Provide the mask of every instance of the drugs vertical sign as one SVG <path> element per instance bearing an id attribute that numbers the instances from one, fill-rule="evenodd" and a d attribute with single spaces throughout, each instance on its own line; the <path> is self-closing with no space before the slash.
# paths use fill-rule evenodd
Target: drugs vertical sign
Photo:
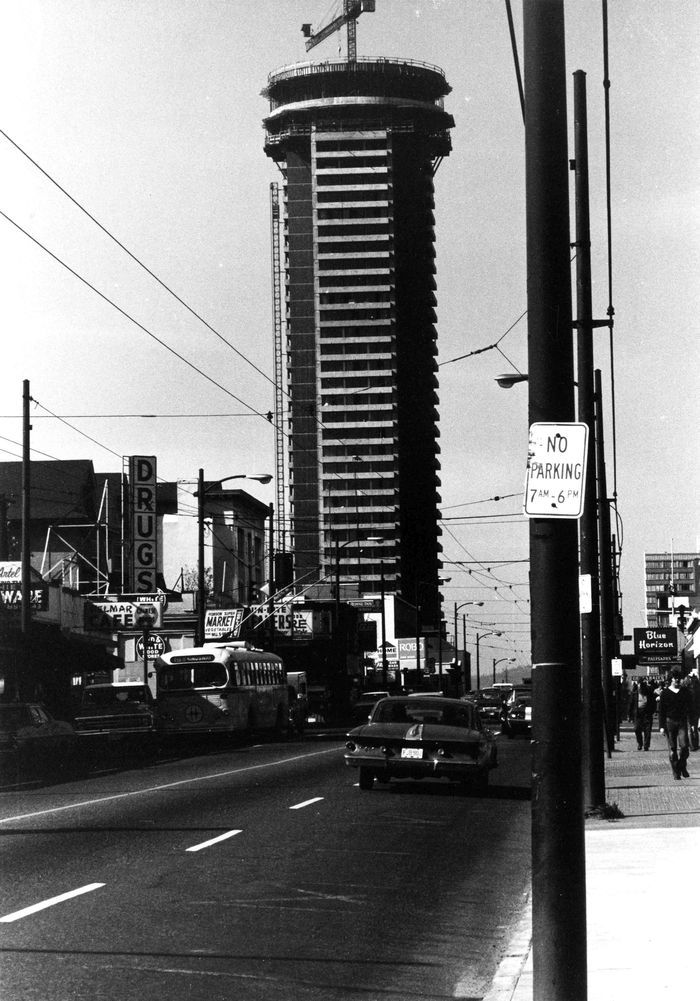
<path id="1" fill-rule="evenodd" d="M 130 456 L 129 463 L 131 533 L 131 574 L 134 594 L 151 594 L 157 591 L 157 531 L 156 492 L 156 456 Z"/>
<path id="2" fill-rule="evenodd" d="M 567 422 L 563 423 L 534 423 L 530 428 L 524 507 L 525 514 L 530 517 L 547 518 L 579 518 L 583 510 L 588 440 L 588 426 L 584 423 Z"/>

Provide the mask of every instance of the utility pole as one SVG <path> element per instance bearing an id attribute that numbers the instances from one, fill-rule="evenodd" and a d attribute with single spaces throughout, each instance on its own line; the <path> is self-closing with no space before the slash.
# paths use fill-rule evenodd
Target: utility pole
<path id="1" fill-rule="evenodd" d="M 271 501 L 268 508 L 269 514 L 269 557 L 268 561 L 269 569 L 269 575 L 268 582 L 269 586 L 268 607 L 268 615 L 270 623 L 270 651 L 274 653 L 275 645 L 275 621 L 274 610 L 275 574 L 274 551 L 274 505 Z"/>
<path id="2" fill-rule="evenodd" d="M 574 519 L 536 517 L 530 518 L 530 548 L 533 705 L 532 800 L 533 996 L 539 1001 L 585 1001 L 587 995 L 585 856 L 581 756 L 581 690 L 578 591 L 578 530 Z M 524 0 L 525 126 L 529 423 L 574 421 L 573 354 L 570 259 L 564 0 Z"/>
<path id="3" fill-rule="evenodd" d="M 599 524 L 599 542 L 601 577 L 601 635 L 603 699 L 606 723 L 605 730 L 608 758 L 614 750 L 615 725 L 612 686 L 612 659 L 615 653 L 614 623 L 613 570 L 613 560 L 610 521 L 610 506 L 607 494 L 607 479 L 605 462 L 602 405 L 602 382 L 600 370 L 595 370 L 596 438 L 596 451 L 598 486 Z"/>
<path id="4" fill-rule="evenodd" d="M 204 640 L 206 609 L 206 595 L 204 561 L 204 471 L 200 468 L 198 472 L 197 507 L 198 549 L 198 577 L 197 600 L 197 627 L 196 646 L 204 646 Z"/>
<path id="5" fill-rule="evenodd" d="M 5 561 L 9 560 L 9 544 L 8 521 L 8 503 L 7 498 L 4 494 L 0 496 L 0 560 Z"/>
<path id="6" fill-rule="evenodd" d="M 597 326 L 607 326 L 609 321 L 595 322 L 592 317 L 591 257 L 586 92 L 586 74 L 579 70 L 574 73 L 575 160 L 573 165 L 575 180 L 577 319 L 577 353 L 578 419 L 589 428 L 583 510 L 579 525 L 580 553 L 580 576 L 589 586 L 580 589 L 591 600 L 580 608 L 583 712 L 582 740 L 584 805 L 589 809 L 605 805 L 605 778 L 603 748 L 604 722 L 602 699 L 600 621 L 600 603 L 596 469 L 596 430 L 594 400 L 594 360 L 593 329 Z"/>
<path id="7" fill-rule="evenodd" d="M 22 591 L 21 614 L 21 630 L 25 637 L 29 631 L 31 620 L 31 576 L 30 513 L 30 491 L 31 487 L 30 464 L 30 387 L 29 380 L 23 380 L 23 449 L 22 472 L 22 516 L 21 539 L 21 583 Z"/>
<path id="8" fill-rule="evenodd" d="M 382 557 L 380 560 L 380 577 L 381 599 L 381 635 L 382 649 L 381 653 L 382 673 L 382 682 L 384 690 L 387 690 L 388 680 L 388 667 L 386 649 L 386 635 L 385 582 L 384 561 Z"/>

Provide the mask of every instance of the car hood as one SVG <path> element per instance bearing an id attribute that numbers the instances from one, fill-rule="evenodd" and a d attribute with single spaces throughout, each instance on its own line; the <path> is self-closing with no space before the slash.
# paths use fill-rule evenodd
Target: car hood
<path id="1" fill-rule="evenodd" d="M 489 739 L 489 735 L 481 731 L 462 727 L 441 725 L 427 722 L 423 723 L 369 723 L 355 728 L 349 732 L 347 736 L 352 738 L 387 739 L 414 741 L 431 741 L 476 742 Z"/>

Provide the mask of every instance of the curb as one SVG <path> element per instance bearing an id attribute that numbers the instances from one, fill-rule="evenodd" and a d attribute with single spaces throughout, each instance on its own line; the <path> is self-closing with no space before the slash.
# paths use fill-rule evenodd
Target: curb
<path id="1" fill-rule="evenodd" d="M 531 896 L 529 892 L 524 907 L 517 925 L 509 943 L 506 953 L 500 963 L 493 978 L 490 988 L 481 1001 L 511 1001 L 516 990 L 530 953 L 532 941 L 532 903 Z"/>

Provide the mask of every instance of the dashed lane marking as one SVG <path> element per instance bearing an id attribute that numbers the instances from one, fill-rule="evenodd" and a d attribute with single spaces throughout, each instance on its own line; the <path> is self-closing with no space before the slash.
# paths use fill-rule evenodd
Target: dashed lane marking
<path id="1" fill-rule="evenodd" d="M 225 833 L 197 845 L 187 848 L 186 851 L 191 852 L 196 852 L 228 839 L 238 834 L 242 833 L 242 830 L 232 830 Z"/>
<path id="2" fill-rule="evenodd" d="M 0 824 L 4 824 L 31 819 L 117 800 L 165 790 L 210 780 L 290 763 L 310 757 L 333 753 L 338 754 L 338 746 L 320 751 L 316 751 L 274 761 L 241 767 L 219 772 L 176 781 L 146 788 L 78 802 L 34 812 L 0 818 Z"/>
<path id="3" fill-rule="evenodd" d="M 84 886 L 48 899 L 1 917 L 0 922 L 6 923 L 10 923 L 70 899 L 103 887 L 105 883 L 92 883 Z"/>

